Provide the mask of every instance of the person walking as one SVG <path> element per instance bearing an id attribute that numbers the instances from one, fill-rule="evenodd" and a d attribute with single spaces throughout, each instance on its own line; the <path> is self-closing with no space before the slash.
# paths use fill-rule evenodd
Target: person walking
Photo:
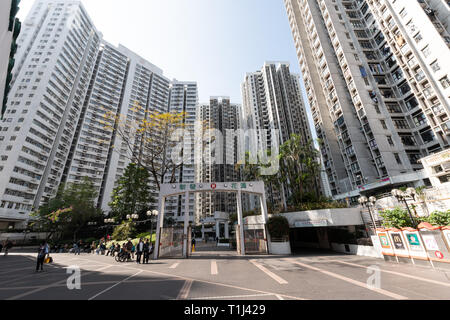
<path id="1" fill-rule="evenodd" d="M 139 241 L 138 245 L 136 247 L 136 260 L 137 264 L 141 264 L 141 260 L 144 250 L 144 243 L 142 239 L 142 237 Z"/>
<path id="2" fill-rule="evenodd" d="M 44 271 L 43 268 L 44 261 L 47 255 L 49 255 L 49 248 L 47 243 L 46 242 L 42 242 L 40 246 L 38 252 L 36 270 L 38 273 L 40 268 L 40 271 Z"/>
<path id="3" fill-rule="evenodd" d="M 6 243 L 5 248 L 5 252 L 4 256 L 6 257 L 8 254 L 10 249 L 13 247 L 13 243 L 9 240 L 7 240 Z"/>
<path id="4" fill-rule="evenodd" d="M 1 242 L 0 244 L 0 253 L 1 253 L 3 249 L 3 245 Z"/>
<path id="5" fill-rule="evenodd" d="M 150 240 L 146 239 L 144 244 L 143 245 L 143 252 L 144 256 L 143 261 L 144 264 L 148 264 L 149 263 L 150 251 L 150 246 L 149 241 Z"/>

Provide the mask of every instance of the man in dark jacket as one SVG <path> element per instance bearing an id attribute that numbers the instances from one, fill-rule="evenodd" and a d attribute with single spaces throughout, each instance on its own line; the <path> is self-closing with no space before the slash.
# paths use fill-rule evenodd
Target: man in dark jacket
<path id="1" fill-rule="evenodd" d="M 133 242 L 132 244 L 131 240 L 127 240 L 129 241 L 127 242 L 126 247 L 128 255 L 128 260 L 131 260 L 131 254 L 133 246 Z"/>
<path id="2" fill-rule="evenodd" d="M 139 241 L 138 245 L 136 247 L 136 260 L 137 264 L 141 264 L 141 259 L 144 252 L 144 243 L 142 239 L 142 237 Z M 144 257 L 144 261 L 145 263 L 145 259 Z"/>
<path id="3" fill-rule="evenodd" d="M 150 252 L 150 246 L 149 241 L 150 240 L 146 239 L 144 244 L 143 247 L 143 252 L 144 256 L 143 261 L 144 264 L 148 264 L 149 260 Z"/>

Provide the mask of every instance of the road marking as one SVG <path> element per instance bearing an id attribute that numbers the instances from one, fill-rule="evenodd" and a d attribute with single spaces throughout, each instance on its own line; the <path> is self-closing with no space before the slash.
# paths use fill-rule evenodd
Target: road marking
<path id="1" fill-rule="evenodd" d="M 416 276 L 414 276 L 403 273 L 380 269 L 381 273 L 382 272 L 393 274 L 400 276 L 417 280 L 431 283 L 444 286 L 450 287 L 450 283 L 441 282 L 436 280 L 429 279 Z M 361 265 L 353 263 L 345 262 L 337 260 L 329 260 L 327 261 L 334 262 L 362 268 L 366 269 L 370 267 L 362 265 Z"/>
<path id="2" fill-rule="evenodd" d="M 190 292 L 192 286 L 193 280 L 186 280 L 177 297 L 176 300 L 185 300 L 187 299 Z"/>
<path id="3" fill-rule="evenodd" d="M 366 283 L 360 282 L 332 272 L 328 271 L 315 267 L 300 262 L 289 260 L 294 263 L 306 268 L 316 271 L 320 272 L 329 276 L 345 281 L 353 284 L 367 289 L 390 297 L 399 300 L 404 300 L 408 299 L 407 297 L 393 293 L 389 291 L 381 289 L 373 288 L 369 287 Z"/>
<path id="4" fill-rule="evenodd" d="M 273 273 L 261 265 L 256 262 L 257 261 L 251 260 L 249 261 L 256 266 L 258 268 L 269 276 L 280 284 L 288 284 L 288 282 L 277 275 Z"/>
<path id="5" fill-rule="evenodd" d="M 216 260 L 212 260 L 211 263 L 211 274 L 213 275 L 217 275 L 218 273 L 217 261 Z"/>
<path id="6" fill-rule="evenodd" d="M 34 290 L 17 295 L 7 299 L 5 300 L 16 300 L 32 294 L 38 292 L 39 292 L 52 287 L 56 287 L 63 283 L 67 282 L 67 279 L 62 279 L 64 280 L 61 280 L 46 286 L 43 286 Z M 87 275 L 96 272 L 104 270 L 110 267 L 109 265 L 95 271 L 89 272 L 83 275 Z"/>
<path id="7" fill-rule="evenodd" d="M 174 263 L 173 265 L 168 268 L 170 269 L 176 269 L 179 265 L 181 263 Z"/>
<path id="8" fill-rule="evenodd" d="M 272 296 L 275 294 L 255 294 L 253 295 L 243 295 L 227 296 L 209 297 L 191 298 L 191 300 L 206 300 L 223 299 L 228 300 L 232 299 L 241 298 L 262 297 L 267 296 Z"/>
<path id="9" fill-rule="evenodd" d="M 277 300 L 285 300 L 282 296 L 278 295 L 275 296 L 279 299 Z"/>
<path id="10" fill-rule="evenodd" d="M 120 284 L 130 279 L 143 272 L 142 270 L 134 274 L 119 282 L 118 282 L 112 286 L 104 290 L 99 293 L 88 299 L 88 301 L 90 301 L 96 298 L 102 294 L 110 290 Z"/>

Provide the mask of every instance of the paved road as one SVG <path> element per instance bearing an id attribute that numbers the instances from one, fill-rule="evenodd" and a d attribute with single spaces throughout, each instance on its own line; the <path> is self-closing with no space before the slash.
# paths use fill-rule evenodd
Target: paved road
<path id="1" fill-rule="evenodd" d="M 87 300 L 121 300 L 132 299 L 155 300 L 299 300 L 321 299 L 380 300 L 431 299 L 446 300 L 450 299 L 450 273 L 412 266 L 386 263 L 382 260 L 328 253 L 316 253 L 285 257 L 265 256 L 238 257 L 233 252 L 216 249 L 208 251 L 203 248 L 189 260 L 171 259 L 152 261 L 150 265 L 139 265 L 135 263 L 117 263 L 110 257 L 85 254 L 78 256 L 67 254 L 53 254 L 54 264 L 45 266 L 46 271 L 35 274 L 35 254 L 13 253 L 7 257 L 0 256 L 0 299 L 15 300 L 21 299 L 56 300 L 64 299 Z M 67 267 L 76 266 L 81 269 L 81 290 L 68 290 L 67 285 Z M 366 285 L 373 269 L 380 270 L 380 288 Z"/>

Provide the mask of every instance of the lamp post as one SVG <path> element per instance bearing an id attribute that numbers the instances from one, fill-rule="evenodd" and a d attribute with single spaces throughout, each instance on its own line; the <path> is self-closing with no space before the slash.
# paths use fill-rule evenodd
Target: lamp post
<path id="1" fill-rule="evenodd" d="M 406 200 L 407 197 L 410 196 L 414 198 L 412 199 L 415 199 L 416 193 L 411 190 L 413 188 L 410 188 L 406 191 L 408 192 L 401 192 L 403 191 L 397 189 L 393 189 L 391 193 L 399 202 L 404 202 L 411 220 L 415 228 L 416 227 L 417 229 L 417 224 L 411 212 L 408 204 Z"/>
<path id="2" fill-rule="evenodd" d="M 157 216 L 158 216 L 159 212 L 156 210 L 147 211 L 147 216 L 149 217 L 150 221 L 150 240 L 152 244 L 153 227 L 153 218 Z"/>
<path id="3" fill-rule="evenodd" d="M 362 206 L 366 206 L 368 208 L 371 219 L 373 224 L 373 228 L 376 235 L 376 224 L 371 208 L 374 207 L 377 200 L 375 197 L 372 197 L 368 198 L 364 196 L 363 196 L 359 198 L 358 201 Z"/>

